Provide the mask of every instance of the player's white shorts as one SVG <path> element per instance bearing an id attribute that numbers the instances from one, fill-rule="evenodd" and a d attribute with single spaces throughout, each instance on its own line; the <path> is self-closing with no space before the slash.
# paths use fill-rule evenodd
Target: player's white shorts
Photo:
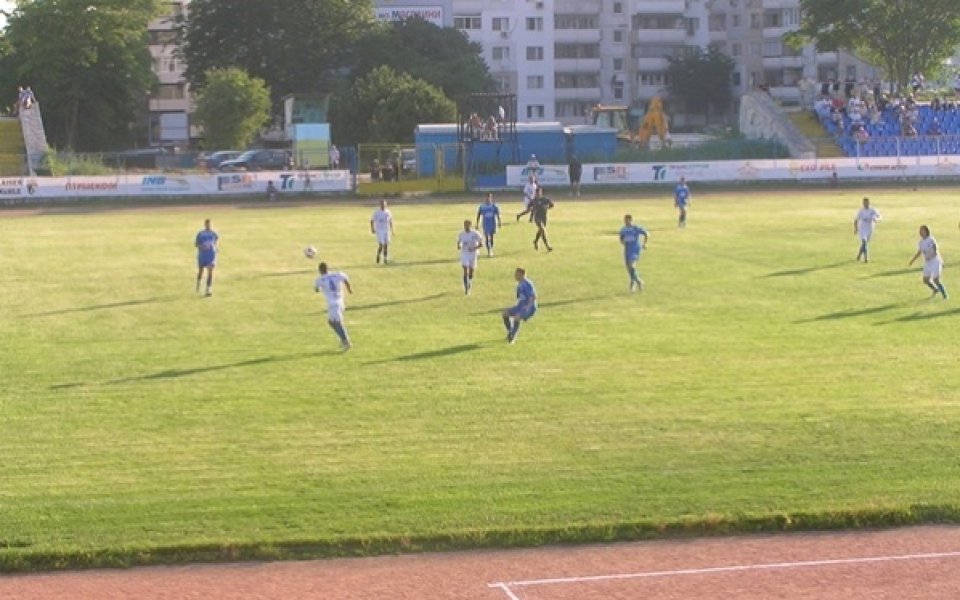
<path id="1" fill-rule="evenodd" d="M 942 272 L 943 264 L 942 258 L 938 256 L 938 257 L 926 261 L 924 265 L 923 274 L 924 277 L 940 278 Z"/>
<path id="2" fill-rule="evenodd" d="M 378 230 L 376 233 L 378 244 L 388 244 L 390 241 L 390 230 L 382 231 Z"/>
<path id="3" fill-rule="evenodd" d="M 528 196 L 524 195 L 523 199 L 523 203 L 524 209 L 525 210 L 529 209 L 529 207 L 532 201 L 532 198 Z"/>
<path id="4" fill-rule="evenodd" d="M 859 231 L 859 238 L 863 241 L 869 241 L 871 237 L 873 232 L 873 228 L 859 228 L 858 233 Z"/>
<path id="5" fill-rule="evenodd" d="M 343 302 L 333 302 L 328 304 L 328 320 L 332 321 L 341 322 L 343 321 L 343 317 L 345 306 Z"/>
<path id="6" fill-rule="evenodd" d="M 478 260 L 478 252 L 474 251 L 472 252 L 461 252 L 460 262 L 463 267 L 476 268 Z"/>

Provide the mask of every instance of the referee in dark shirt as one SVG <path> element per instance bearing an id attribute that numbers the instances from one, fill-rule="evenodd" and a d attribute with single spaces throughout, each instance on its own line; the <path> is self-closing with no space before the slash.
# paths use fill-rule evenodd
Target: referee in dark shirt
<path id="1" fill-rule="evenodd" d="M 538 187 L 535 197 L 531 204 L 531 209 L 533 216 L 534 222 L 537 227 L 537 233 L 533 242 L 535 249 L 539 250 L 539 241 L 542 240 L 548 252 L 552 252 L 552 248 L 547 240 L 546 230 L 548 218 L 548 211 L 554 207 L 554 203 L 548 197 L 544 196 L 542 187 Z"/>

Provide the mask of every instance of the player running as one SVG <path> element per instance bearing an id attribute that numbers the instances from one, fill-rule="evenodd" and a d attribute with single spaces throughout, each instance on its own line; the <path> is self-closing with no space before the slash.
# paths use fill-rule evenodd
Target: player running
<path id="1" fill-rule="evenodd" d="M 199 293 L 204 270 L 207 269 L 207 276 L 205 297 L 212 297 L 212 288 L 214 273 L 218 251 L 218 244 L 219 236 L 211 227 L 211 222 L 209 218 L 204 221 L 204 229 L 197 233 L 195 240 L 195 246 L 198 251 L 198 270 L 196 282 L 196 292 Z"/>
<path id="2" fill-rule="evenodd" d="M 686 182 L 685 177 L 681 177 L 678 184 L 675 189 L 674 196 L 675 206 L 679 209 L 678 227 L 682 228 L 686 226 L 687 208 L 691 202 L 691 196 L 689 188 Z"/>
<path id="3" fill-rule="evenodd" d="M 533 317 L 537 310 L 537 296 L 533 283 L 527 278 L 525 269 L 518 267 L 515 271 L 515 279 L 518 283 L 516 291 L 517 303 L 513 306 L 503 311 L 502 316 L 504 325 L 507 330 L 507 343 L 514 343 L 522 321 L 526 321 Z"/>
<path id="4" fill-rule="evenodd" d="M 620 241 L 624 248 L 625 260 L 626 269 L 630 277 L 630 282 L 629 286 L 630 292 L 642 291 L 644 287 L 644 282 L 638 275 L 636 268 L 641 252 L 645 248 L 649 238 L 648 232 L 642 226 L 634 225 L 632 219 L 632 215 L 628 214 L 624 216 L 624 225 L 621 229 L 619 235 Z"/>
<path id="5" fill-rule="evenodd" d="M 531 211 L 533 215 L 533 220 L 537 227 L 537 233 L 534 239 L 533 244 L 535 249 L 539 250 L 538 241 L 542 240 L 548 252 L 552 252 L 553 248 L 549 244 L 546 233 L 548 210 L 554 208 L 554 203 L 550 199 L 543 195 L 543 188 L 538 186 L 535 198 L 531 204 Z"/>
<path id="6" fill-rule="evenodd" d="M 486 248 L 488 257 L 493 257 L 494 242 L 494 238 L 497 228 L 502 226 L 499 209 L 493 199 L 493 193 L 488 193 L 485 202 L 479 206 L 476 219 L 476 225 L 479 229 L 482 219 L 482 228 L 484 240 L 484 244 Z"/>
<path id="7" fill-rule="evenodd" d="M 472 222 L 466 219 L 463 223 L 463 231 L 458 235 L 457 248 L 460 252 L 460 260 L 463 271 L 463 282 L 465 294 L 469 295 L 472 288 L 472 283 L 477 262 L 478 251 L 483 245 L 483 238 L 480 233 L 472 228 Z"/>
<path id="8" fill-rule="evenodd" d="M 376 261 L 379 265 L 382 254 L 384 264 L 388 263 L 388 254 L 391 237 L 395 235 L 393 225 L 392 213 L 387 207 L 387 200 L 381 200 L 379 209 L 374 212 L 370 221 L 370 225 L 371 233 L 377 236 L 378 245 Z"/>
<path id="9" fill-rule="evenodd" d="M 536 197 L 536 193 L 540 186 L 539 185 L 534 175 L 530 173 L 528 180 L 523 189 L 523 202 L 524 210 L 516 215 L 516 220 L 519 221 L 521 217 L 531 213 L 531 205 Z M 534 220 L 531 214 L 530 221 Z"/>
<path id="10" fill-rule="evenodd" d="M 869 262 L 868 257 L 868 243 L 872 235 L 876 222 L 881 219 L 880 213 L 870 206 L 870 198 L 864 197 L 862 201 L 863 208 L 859 210 L 854 220 L 854 234 L 859 236 L 861 243 L 857 256 L 858 261 L 862 258 L 865 263 Z"/>
<path id="11" fill-rule="evenodd" d="M 328 311 L 328 324 L 337 334 L 341 342 L 341 350 L 346 351 L 352 347 L 343 324 L 343 315 L 345 307 L 343 291 L 344 287 L 352 295 L 352 289 L 347 275 L 342 272 L 328 272 L 328 266 L 324 261 L 317 266 L 320 274 L 315 281 L 315 291 L 324 293 L 326 299 Z"/>
<path id="12" fill-rule="evenodd" d="M 908 264 L 912 265 L 922 254 L 925 260 L 923 272 L 923 283 L 933 291 L 932 297 L 941 294 L 943 299 L 947 299 L 947 293 L 940 279 L 943 266 L 943 261 L 938 246 L 929 229 L 926 225 L 921 225 L 919 229 L 920 240 L 918 244 L 918 250 Z"/>

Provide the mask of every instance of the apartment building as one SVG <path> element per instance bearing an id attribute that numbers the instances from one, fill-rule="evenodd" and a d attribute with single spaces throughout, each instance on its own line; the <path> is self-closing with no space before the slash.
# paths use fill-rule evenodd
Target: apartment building
<path id="1" fill-rule="evenodd" d="M 149 48 L 153 63 L 153 70 L 159 81 L 158 86 L 147 97 L 148 116 L 147 127 L 148 144 L 152 146 L 161 145 L 187 145 L 192 137 L 190 121 L 191 101 L 188 85 L 184 76 L 186 65 L 176 56 L 177 40 L 175 29 L 175 20 L 186 12 L 189 0 L 163 2 L 164 14 L 148 24 Z"/>
<path id="2" fill-rule="evenodd" d="M 452 0 L 452 25 L 482 46 L 484 59 L 502 91 L 517 94 L 519 118 L 529 120 L 558 120 L 568 124 L 584 122 L 586 111 L 596 103 L 641 106 L 654 96 L 666 94 L 667 56 L 677 56 L 714 43 L 737 63 L 730 85 L 737 96 L 765 85 L 773 95 L 788 103 L 801 100 L 800 80 L 857 79 L 876 77 L 879 71 L 845 53 L 817 53 L 812 45 L 796 50 L 784 42 L 784 35 L 798 27 L 800 20 L 799 0 Z M 378 0 L 378 6 L 403 4 L 403 0 Z"/>

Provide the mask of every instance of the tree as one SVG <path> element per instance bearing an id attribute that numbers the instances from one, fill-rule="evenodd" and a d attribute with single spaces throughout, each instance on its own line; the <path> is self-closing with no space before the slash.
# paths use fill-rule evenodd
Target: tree
<path id="1" fill-rule="evenodd" d="M 335 98 L 331 108 L 331 121 L 339 133 L 338 141 L 342 144 L 354 144 L 362 142 L 411 142 L 416 124 L 427 122 L 449 122 L 455 119 L 456 105 L 437 88 L 407 74 L 399 74 L 389 67 L 378 67 L 365 76 L 355 81 L 350 93 Z"/>
<path id="2" fill-rule="evenodd" d="M 329 92 L 345 65 L 349 65 L 354 42 L 375 23 L 371 0 L 193 0 L 186 21 L 181 21 L 182 53 L 187 63 L 186 77 L 195 88 L 203 88 L 207 71 L 216 68 L 237 67 L 266 82 L 272 92 L 274 103 L 290 93 Z"/>
<path id="3" fill-rule="evenodd" d="M 944 59 L 950 56 L 960 42 L 960 1 L 950 0 L 801 0 L 802 21 L 800 30 L 792 37 L 795 44 L 813 40 L 819 51 L 851 50 L 866 61 L 883 67 L 889 80 L 904 87 L 914 72 L 931 72 L 937 70 Z"/>
<path id="4" fill-rule="evenodd" d="M 400 73 L 406 73 L 440 88 L 451 99 L 475 92 L 493 91 L 494 84 L 482 55 L 481 45 L 469 41 L 460 30 L 449 28 L 441 28 L 420 18 L 411 18 L 403 21 L 386 23 L 372 29 L 358 42 L 355 62 L 350 71 L 359 75 L 365 74 L 380 66 L 388 66 Z"/>
<path id="5" fill-rule="evenodd" d="M 688 111 L 696 113 L 703 113 L 708 120 L 711 106 L 718 112 L 726 112 L 730 107 L 733 100 L 732 83 L 731 79 L 735 64 L 731 58 L 724 54 L 714 45 L 710 45 L 706 51 L 698 48 L 695 52 L 678 57 L 668 57 L 667 88 L 672 99 L 676 99 L 684 103 Z"/>
<path id="6" fill-rule="evenodd" d="M 143 114 L 144 92 L 155 85 L 147 43 L 147 23 L 159 14 L 156 0 L 101 0 L 95 3 L 72 0 L 35 0 L 30 2 L 20 2 L 9 17 L 6 32 L 6 51 L 0 62 L 0 69 L 8 79 L 2 82 L 6 90 L 15 89 L 16 84 L 31 85 L 41 104 L 48 137 L 55 146 L 78 150 L 100 150 L 129 147 L 135 137 L 129 125 Z"/>
<path id="7" fill-rule="evenodd" d="M 270 119 L 270 94 L 263 81 L 258 78 L 250 77 L 243 69 L 233 68 L 209 70 L 204 77 L 206 84 L 196 98 L 195 120 L 204 128 L 205 144 L 207 148 L 245 148 L 253 139 L 264 124 Z"/>

